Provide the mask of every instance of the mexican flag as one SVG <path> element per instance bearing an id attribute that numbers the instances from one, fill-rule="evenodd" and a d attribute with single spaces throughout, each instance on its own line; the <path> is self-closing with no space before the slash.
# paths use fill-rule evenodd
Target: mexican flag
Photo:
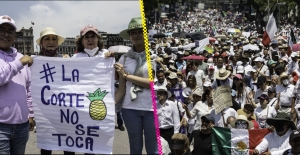
<path id="1" fill-rule="evenodd" d="M 252 153 L 255 148 L 262 140 L 268 133 L 270 133 L 269 129 L 259 129 L 255 130 L 239 129 L 233 129 L 217 127 L 212 128 L 212 152 L 214 152 L 214 155 L 248 155 L 252 154 Z"/>
<path id="2" fill-rule="evenodd" d="M 263 39 L 262 42 L 264 46 L 269 46 L 270 42 L 274 39 L 275 34 L 278 28 L 277 23 L 278 23 L 277 16 L 278 13 L 277 8 L 277 4 L 275 4 L 275 8 L 273 12 L 269 17 L 269 20 L 266 26 L 266 27 L 265 31 L 263 35 Z"/>

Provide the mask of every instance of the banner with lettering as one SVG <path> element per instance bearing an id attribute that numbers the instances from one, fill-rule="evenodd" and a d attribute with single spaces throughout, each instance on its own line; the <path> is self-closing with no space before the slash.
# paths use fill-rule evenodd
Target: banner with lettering
<path id="1" fill-rule="evenodd" d="M 58 58 L 38 56 L 34 58 L 33 66 L 31 66 L 32 78 L 32 94 L 35 117 L 37 136 L 37 144 L 38 148 L 50 150 L 60 150 L 86 153 L 111 154 L 114 136 L 115 122 L 114 87 L 114 71 L 113 66 L 114 62 L 114 58 L 93 58 L 89 57 L 85 58 Z"/>

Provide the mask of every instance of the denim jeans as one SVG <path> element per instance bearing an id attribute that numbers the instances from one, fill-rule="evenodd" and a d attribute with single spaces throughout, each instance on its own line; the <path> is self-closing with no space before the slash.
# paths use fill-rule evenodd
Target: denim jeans
<path id="1" fill-rule="evenodd" d="M 142 154 L 143 146 L 143 135 L 144 133 L 145 141 L 145 145 L 147 154 L 158 154 L 158 148 L 156 136 L 156 132 L 155 128 L 153 111 L 146 111 L 127 109 L 122 109 L 122 114 L 125 125 L 128 133 L 130 148 L 130 154 Z"/>
<path id="2" fill-rule="evenodd" d="M 8 124 L 0 123 L 0 154 L 25 154 L 26 144 L 29 138 L 29 122 L 25 122 L 27 123 L 19 124 Z"/>

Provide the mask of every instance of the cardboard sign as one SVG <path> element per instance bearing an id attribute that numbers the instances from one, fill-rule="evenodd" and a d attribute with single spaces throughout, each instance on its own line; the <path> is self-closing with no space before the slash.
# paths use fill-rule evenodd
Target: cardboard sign
<path id="1" fill-rule="evenodd" d="M 215 109 L 215 113 L 217 114 L 219 113 L 226 108 L 232 106 L 232 103 L 231 90 L 230 86 L 226 85 L 224 86 L 220 86 L 213 90 L 212 94 L 213 96 L 213 102 Z"/>
<path id="2" fill-rule="evenodd" d="M 43 57 L 39 56 L 34 58 L 34 63 L 31 68 L 32 76 L 32 94 L 34 111 L 35 115 L 37 135 L 37 147 L 48 150 L 60 150 L 85 153 L 110 154 L 112 151 L 113 140 L 114 136 L 115 118 L 114 91 L 114 71 L 113 66 L 114 62 L 114 58 L 74 58 L 63 58 Z"/>

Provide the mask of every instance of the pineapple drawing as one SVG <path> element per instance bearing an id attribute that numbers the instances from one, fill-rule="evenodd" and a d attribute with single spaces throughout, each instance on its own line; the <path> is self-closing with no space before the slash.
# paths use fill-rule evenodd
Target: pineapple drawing
<path id="1" fill-rule="evenodd" d="M 107 113 L 107 109 L 105 104 L 103 100 L 103 99 L 108 92 L 105 90 L 101 92 L 100 88 L 93 93 L 88 93 L 89 96 L 86 97 L 91 101 L 89 108 L 89 112 L 90 116 L 93 120 L 101 120 L 105 119 Z"/>

